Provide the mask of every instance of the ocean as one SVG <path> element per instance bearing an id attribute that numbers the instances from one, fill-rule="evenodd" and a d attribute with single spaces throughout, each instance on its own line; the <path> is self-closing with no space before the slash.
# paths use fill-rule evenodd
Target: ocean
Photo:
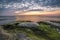
<path id="1" fill-rule="evenodd" d="M 0 25 L 7 24 L 11 22 L 18 21 L 31 21 L 35 22 L 44 21 L 60 21 L 60 16 L 46 16 L 34 15 L 21 15 L 19 16 L 0 16 Z"/>
<path id="2" fill-rule="evenodd" d="M 36 15 L 19 15 L 21 16 L 16 16 L 16 20 L 19 21 L 31 21 L 35 22 L 44 21 L 60 21 L 60 16 L 48 16 Z"/>
<path id="3" fill-rule="evenodd" d="M 0 25 L 9 24 L 7 23 L 14 22 L 16 18 L 14 17 L 16 16 L 0 16 Z"/>

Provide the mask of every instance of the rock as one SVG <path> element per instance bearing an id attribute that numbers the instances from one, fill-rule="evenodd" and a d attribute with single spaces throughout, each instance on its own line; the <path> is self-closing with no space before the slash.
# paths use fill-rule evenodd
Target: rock
<path id="1" fill-rule="evenodd" d="M 18 39 L 19 40 L 33 40 L 31 38 L 26 35 L 27 34 L 20 32 L 22 33 L 18 33 L 16 34 Z"/>
<path id="2" fill-rule="evenodd" d="M 18 24 L 19 27 L 30 28 L 35 28 L 39 26 L 39 24 L 34 22 L 26 22 Z"/>
<path id="3" fill-rule="evenodd" d="M 0 40 L 33 40 L 24 33 L 23 32 L 12 34 L 5 32 L 1 27 L 0 30 Z"/>
<path id="4" fill-rule="evenodd" d="M 1 27 L 0 29 L 0 40 L 16 40 L 16 39 L 12 34 L 8 33 L 6 33 Z"/>

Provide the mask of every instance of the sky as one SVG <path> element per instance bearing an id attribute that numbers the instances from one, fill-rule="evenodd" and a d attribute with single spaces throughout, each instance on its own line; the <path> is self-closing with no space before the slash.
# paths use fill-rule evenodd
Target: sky
<path id="1" fill-rule="evenodd" d="M 5 15 L 14 15 L 15 14 L 17 15 L 17 14 L 19 15 L 22 14 L 22 15 L 28 14 L 29 13 L 29 16 L 30 14 L 33 14 L 33 13 L 36 14 L 36 11 L 39 11 L 37 12 L 38 14 L 44 14 L 45 13 L 45 14 L 50 14 L 51 13 L 52 14 L 56 13 L 56 14 L 59 14 L 60 12 L 59 12 L 60 11 L 60 0 L 0 0 L 0 16 L 3 15 L 5 16 Z M 25 10 L 27 13 L 24 13 Z M 31 12 L 31 11 L 33 11 Z M 30 12 L 30 13 L 29 13 Z M 40 13 L 41 12 L 41 13 Z"/>

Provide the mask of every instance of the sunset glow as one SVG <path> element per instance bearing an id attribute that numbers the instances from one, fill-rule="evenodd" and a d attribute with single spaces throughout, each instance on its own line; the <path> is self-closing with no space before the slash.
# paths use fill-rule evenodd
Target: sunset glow
<path id="1" fill-rule="evenodd" d="M 21 12 L 17 11 L 16 10 L 15 15 L 51 15 L 49 14 L 53 15 L 51 14 L 55 15 L 54 14 L 56 15 L 60 15 L 60 10 L 56 10 L 58 11 L 29 11 Z"/>

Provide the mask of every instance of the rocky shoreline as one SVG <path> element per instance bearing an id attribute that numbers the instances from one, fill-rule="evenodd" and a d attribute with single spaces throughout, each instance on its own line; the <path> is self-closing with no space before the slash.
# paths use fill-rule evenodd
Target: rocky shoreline
<path id="1" fill-rule="evenodd" d="M 13 23 L 8 24 L 4 25 L 1 25 L 0 30 L 0 40 L 60 40 L 60 33 L 55 29 L 58 29 L 49 24 L 42 22 L 37 23 L 35 22 L 15 22 Z"/>

